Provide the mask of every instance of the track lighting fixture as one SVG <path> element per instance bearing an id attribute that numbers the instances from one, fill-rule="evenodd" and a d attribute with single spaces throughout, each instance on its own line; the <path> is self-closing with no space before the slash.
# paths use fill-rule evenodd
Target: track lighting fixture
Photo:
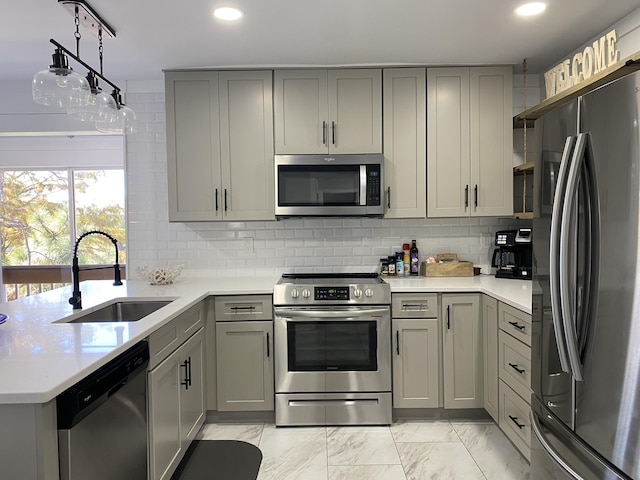
<path id="1" fill-rule="evenodd" d="M 52 63 L 49 68 L 36 73 L 32 82 L 32 95 L 35 102 L 43 105 L 66 108 L 69 115 L 81 121 L 94 121 L 98 131 L 112 133 L 133 133 L 137 131 L 135 111 L 123 104 L 120 88 L 105 77 L 102 70 L 103 58 L 103 34 L 115 39 L 115 31 L 83 0 L 57 0 L 60 4 L 74 15 L 75 23 L 76 54 L 75 55 L 55 40 L 49 40 L 55 47 Z M 98 35 L 99 43 L 100 72 L 94 69 L 80 58 L 79 52 L 81 35 L 79 29 L 80 24 Z M 69 65 L 69 57 L 88 70 L 86 78 L 74 71 Z M 104 93 L 97 82 L 99 78 L 113 89 L 111 94 Z"/>

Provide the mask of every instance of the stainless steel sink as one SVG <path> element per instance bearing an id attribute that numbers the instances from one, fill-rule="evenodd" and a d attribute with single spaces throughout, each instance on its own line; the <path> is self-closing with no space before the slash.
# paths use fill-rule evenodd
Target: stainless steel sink
<path id="1" fill-rule="evenodd" d="M 136 300 L 128 301 L 124 300 L 122 301 L 117 301 L 93 311 L 73 315 L 70 320 L 62 319 L 59 323 L 82 323 L 105 322 L 136 322 L 163 307 L 169 304 L 173 300 Z"/>

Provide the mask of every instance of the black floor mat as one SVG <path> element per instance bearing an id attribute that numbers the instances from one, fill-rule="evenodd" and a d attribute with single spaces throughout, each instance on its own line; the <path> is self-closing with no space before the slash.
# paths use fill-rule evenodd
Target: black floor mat
<path id="1" fill-rule="evenodd" d="M 239 480 L 256 480 L 262 459 L 262 454 L 259 448 L 246 442 L 231 440 L 195 440 L 190 446 L 181 462 L 170 480 L 216 480 L 220 479 Z"/>

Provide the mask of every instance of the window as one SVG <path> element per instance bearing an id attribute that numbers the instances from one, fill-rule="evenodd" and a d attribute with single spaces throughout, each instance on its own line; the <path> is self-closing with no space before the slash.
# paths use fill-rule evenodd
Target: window
<path id="1" fill-rule="evenodd" d="M 30 168 L 13 168 L 0 164 L 0 230 L 3 279 L 6 289 L 6 299 L 9 300 L 57 287 L 70 281 L 69 268 L 76 239 L 86 231 L 99 230 L 107 232 L 119 241 L 119 263 L 124 265 L 126 260 L 125 215 L 124 194 L 125 182 L 122 155 L 122 150 L 105 148 L 105 140 L 98 138 L 100 153 L 87 151 L 87 138 L 79 142 L 69 143 L 74 137 L 62 140 L 48 139 L 47 153 Z M 79 264 L 114 264 L 114 247 L 107 238 L 99 235 L 93 235 L 84 239 L 78 250 Z M 65 140 L 62 154 L 51 151 L 50 146 Z M 62 168 L 54 164 L 68 163 Z M 0 141 L 0 151 L 5 146 Z M 34 150 L 31 142 L 29 148 Z"/>

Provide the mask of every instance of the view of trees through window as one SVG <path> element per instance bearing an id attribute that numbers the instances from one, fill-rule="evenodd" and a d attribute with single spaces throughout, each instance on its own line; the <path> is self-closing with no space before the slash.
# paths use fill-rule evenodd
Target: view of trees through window
<path id="1" fill-rule="evenodd" d="M 71 263 L 73 244 L 78 236 L 89 230 L 102 230 L 115 237 L 120 243 L 120 263 L 125 264 L 124 170 L 119 169 L 87 170 L 73 169 L 53 170 L 0 170 L 0 225 L 2 266 L 67 265 Z M 114 260 L 114 250 L 110 241 L 101 235 L 92 235 L 83 240 L 78 251 L 80 264 L 111 264 Z"/>

